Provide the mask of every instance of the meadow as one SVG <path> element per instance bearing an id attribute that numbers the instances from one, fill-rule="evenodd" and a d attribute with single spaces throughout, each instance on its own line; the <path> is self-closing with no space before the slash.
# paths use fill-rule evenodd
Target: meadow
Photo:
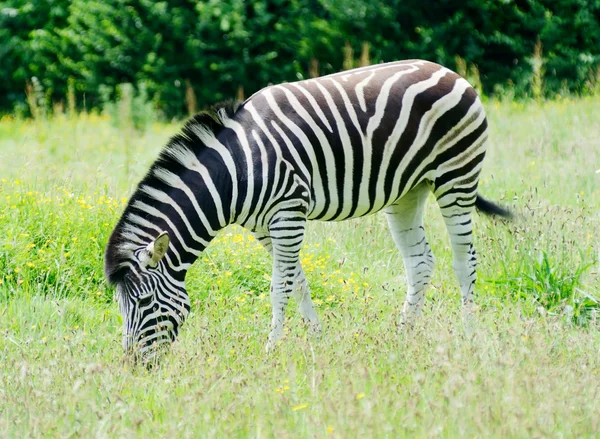
<path id="1" fill-rule="evenodd" d="M 382 214 L 342 223 L 310 223 L 302 260 L 325 331 L 318 339 L 308 333 L 291 302 L 284 340 L 269 357 L 263 352 L 270 321 L 269 289 L 271 258 L 242 228 L 231 227 L 220 233 L 188 274 L 187 283 L 193 310 L 177 342 L 161 366 L 151 372 L 130 366 L 121 351 L 121 317 L 102 273 L 104 245 L 130 193 L 167 140 L 182 124 L 151 123 L 142 132 L 95 114 L 25 121 L 4 116 L 0 125 L 0 437 L 282 437 L 597 437 L 600 433 L 600 160 L 600 97 L 540 103 L 486 102 L 492 136 L 481 182 L 481 194 L 512 208 L 516 219 L 509 223 L 475 215 L 475 229 L 478 257 L 477 318 L 468 329 L 462 324 L 458 286 L 452 271 L 449 243 L 437 205 L 428 202 L 425 231 L 438 261 L 422 318 L 411 331 L 398 330 L 398 320 L 405 293 L 404 270 Z"/>

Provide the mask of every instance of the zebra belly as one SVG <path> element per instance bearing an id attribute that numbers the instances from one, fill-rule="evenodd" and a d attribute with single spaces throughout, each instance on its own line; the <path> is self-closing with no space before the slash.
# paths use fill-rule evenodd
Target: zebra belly
<path id="1" fill-rule="evenodd" d="M 377 213 L 396 202 L 412 189 L 412 187 L 406 187 L 404 188 L 399 188 L 388 196 L 382 192 L 373 198 L 361 198 L 357 197 L 345 198 L 338 198 L 335 202 L 337 209 L 331 209 L 329 215 L 327 206 L 331 206 L 331 198 L 325 199 L 323 190 L 312 192 L 313 200 L 309 203 L 310 209 L 307 217 L 309 220 L 330 221 L 340 221 L 357 218 Z M 316 206 L 325 206 L 324 210 L 317 210 Z M 421 183 L 425 178 L 418 181 L 413 187 Z M 339 187 L 339 193 L 344 189 Z"/>

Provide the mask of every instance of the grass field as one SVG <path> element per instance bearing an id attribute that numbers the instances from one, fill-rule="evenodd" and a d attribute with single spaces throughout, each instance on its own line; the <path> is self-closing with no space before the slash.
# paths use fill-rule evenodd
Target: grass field
<path id="1" fill-rule="evenodd" d="M 151 372 L 129 367 L 121 353 L 121 318 L 102 276 L 102 250 L 128 196 L 177 125 L 154 124 L 143 134 L 114 126 L 108 119 L 93 115 L 34 122 L 2 119 L 0 130 L 0 437 L 284 437 L 592 437 L 600 435 L 600 314 L 596 313 L 600 291 L 600 117 L 600 98 L 540 104 L 486 103 L 491 127 L 491 142 L 481 185 L 482 194 L 510 206 L 518 216 L 510 225 L 476 215 L 476 245 L 479 259 L 478 314 L 472 329 L 463 327 L 447 235 L 435 203 L 429 203 L 424 221 L 437 264 L 423 317 L 411 332 L 398 332 L 397 323 L 405 291 L 402 262 L 389 237 L 383 215 L 335 224 L 311 223 L 302 259 L 325 330 L 320 339 L 311 338 L 291 303 L 284 340 L 271 356 L 263 353 L 269 326 L 269 256 L 240 228 L 229 228 L 218 236 L 187 276 L 193 312 L 173 349 L 160 368 Z"/>

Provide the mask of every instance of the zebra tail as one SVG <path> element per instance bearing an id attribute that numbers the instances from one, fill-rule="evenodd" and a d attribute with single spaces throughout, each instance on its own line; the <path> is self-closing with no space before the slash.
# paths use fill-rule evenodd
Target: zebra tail
<path id="1" fill-rule="evenodd" d="M 478 210 L 486 215 L 497 216 L 507 219 L 512 219 L 513 215 L 509 210 L 495 203 L 490 201 L 479 195 L 477 195 L 475 202 L 475 206 Z"/>

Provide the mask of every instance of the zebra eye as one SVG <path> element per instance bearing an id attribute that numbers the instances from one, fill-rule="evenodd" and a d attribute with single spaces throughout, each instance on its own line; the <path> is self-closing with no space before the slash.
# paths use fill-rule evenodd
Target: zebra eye
<path id="1" fill-rule="evenodd" d="M 138 305 L 141 306 L 145 306 L 143 307 L 150 305 L 150 304 L 152 300 L 152 294 L 151 294 L 141 297 L 138 298 Z"/>

